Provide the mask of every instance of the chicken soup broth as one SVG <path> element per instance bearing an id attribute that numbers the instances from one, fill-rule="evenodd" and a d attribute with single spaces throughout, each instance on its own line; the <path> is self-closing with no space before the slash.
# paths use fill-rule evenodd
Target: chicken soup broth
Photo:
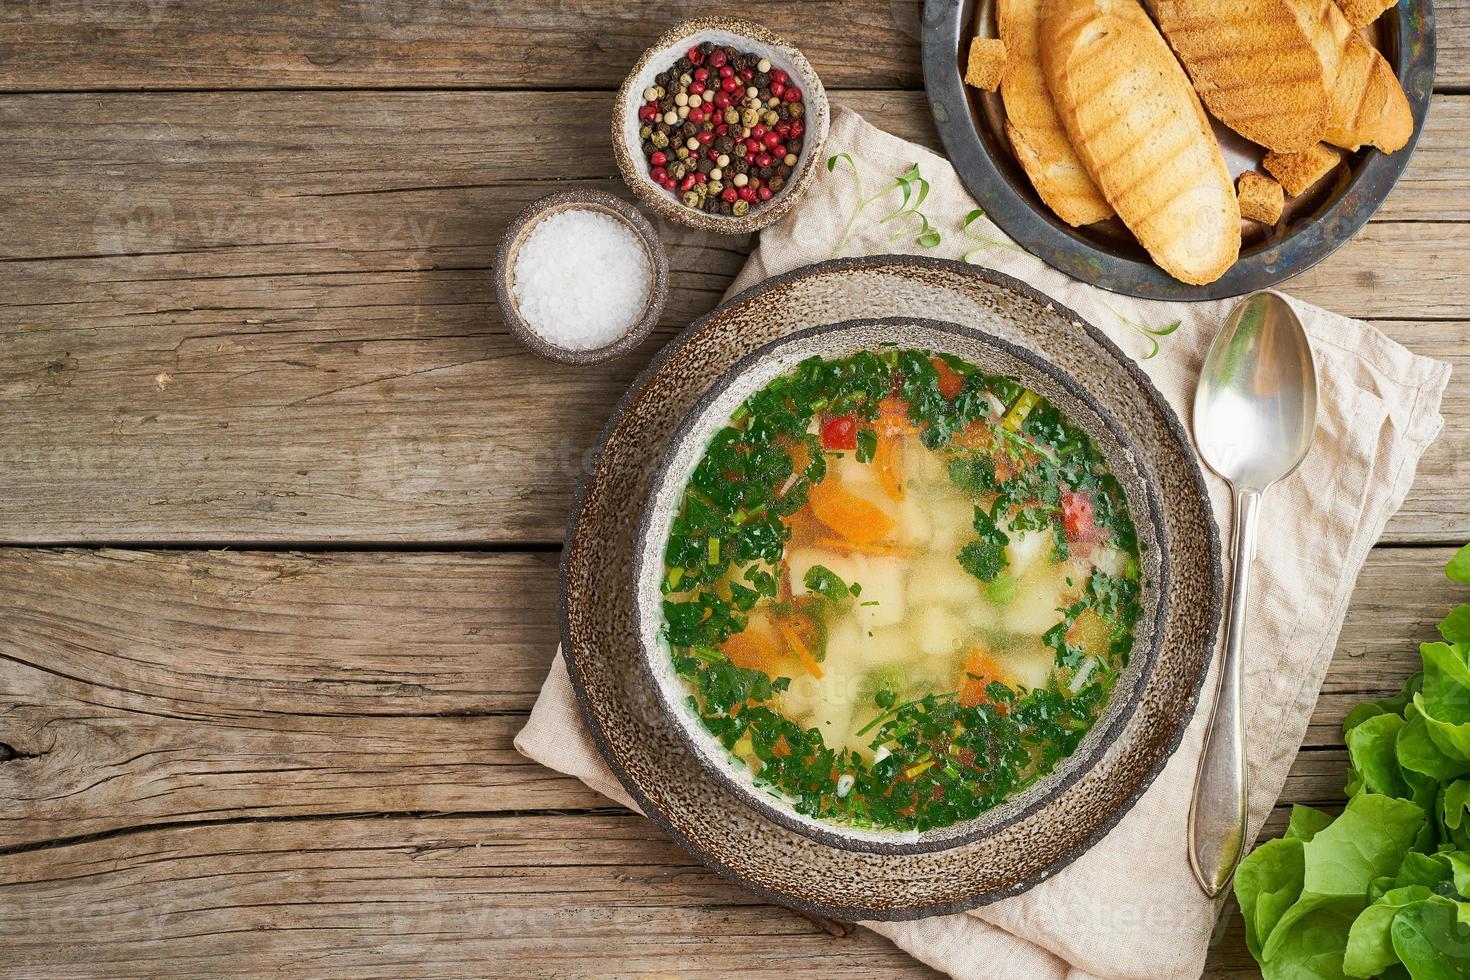
<path id="1" fill-rule="evenodd" d="M 684 490 L 665 551 L 661 634 L 700 721 L 760 785 L 810 817 L 870 828 L 920 831 L 973 818 L 1042 778 L 1075 750 L 1099 716 L 1129 655 L 1141 606 L 1136 537 L 1122 490 L 1089 437 L 1043 398 L 1009 377 L 991 375 L 953 356 L 909 349 L 878 349 L 840 358 L 809 358 L 752 395 L 715 435 Z"/>

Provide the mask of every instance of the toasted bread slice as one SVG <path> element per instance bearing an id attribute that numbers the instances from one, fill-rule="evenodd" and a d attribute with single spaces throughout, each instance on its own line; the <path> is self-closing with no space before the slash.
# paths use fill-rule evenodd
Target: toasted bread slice
<path id="1" fill-rule="evenodd" d="M 1275 225 L 1281 218 L 1284 208 L 1284 196 L 1282 187 L 1276 180 L 1255 171 L 1244 171 L 1237 180 L 1237 195 L 1242 217 L 1269 225 Z"/>
<path id="2" fill-rule="evenodd" d="M 1352 151 L 1368 143 L 1389 154 L 1403 147 L 1412 134 L 1413 120 L 1406 96 L 1391 67 L 1368 41 L 1354 29 L 1332 0 L 1286 0 L 1317 50 L 1326 72 L 1332 102 L 1324 140 Z"/>
<path id="3" fill-rule="evenodd" d="M 1152 0 L 1159 27 L 1185 67 L 1202 101 L 1220 121 L 1251 141 L 1277 151 L 1302 150 L 1319 142 L 1326 133 L 1330 102 L 1323 64 L 1304 27 L 1283 0 Z"/>
<path id="4" fill-rule="evenodd" d="M 994 91 L 999 87 L 1004 71 L 1007 58 L 1006 46 L 1002 39 L 975 37 L 970 44 L 964 81 L 968 84 L 986 91 Z"/>
<path id="5" fill-rule="evenodd" d="M 1007 117 L 1005 130 L 1018 159 L 1044 203 L 1066 223 L 1075 227 L 1094 223 L 1111 217 L 1113 212 L 1078 157 L 1058 117 L 1043 75 L 1038 36 L 1042 0 L 997 0 L 997 20 L 1008 58 L 1001 90 Z"/>
<path id="6" fill-rule="evenodd" d="M 1290 195 L 1297 196 L 1303 193 L 1333 169 L 1341 160 L 1341 153 L 1332 147 L 1319 144 L 1305 151 L 1284 154 L 1269 151 L 1262 162 L 1265 169 L 1276 178 Z"/>
<path id="7" fill-rule="evenodd" d="M 1201 285 L 1218 279 L 1238 257 L 1241 241 L 1239 208 L 1231 179 L 1197 94 L 1152 21 L 1135 0 L 1044 0 L 1040 36 L 1045 74 L 1061 120 L 1090 175 L 1131 232 L 1164 270 L 1184 282 Z"/>
<path id="8" fill-rule="evenodd" d="M 1395 6 L 1398 0 L 1335 0 L 1336 4 L 1352 26 L 1361 28 L 1373 22 L 1385 11 Z"/>

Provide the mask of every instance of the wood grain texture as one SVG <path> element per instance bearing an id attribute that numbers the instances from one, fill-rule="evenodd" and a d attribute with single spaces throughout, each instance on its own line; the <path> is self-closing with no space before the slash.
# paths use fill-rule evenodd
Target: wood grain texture
<path id="1" fill-rule="evenodd" d="M 488 276 L 500 232 L 522 206 L 555 188 L 615 185 L 605 135 L 582 124 L 528 129 L 538 118 L 588 122 L 606 111 L 603 95 L 557 92 L 534 105 L 511 93 L 291 93 L 0 97 L 0 120 L 14 150 L 0 159 L 0 216 L 9 230 L 0 264 L 0 387 L 10 407 L 0 453 L 7 491 L 0 495 L 0 542 L 551 542 L 561 539 L 569 498 L 604 418 L 654 349 L 716 302 L 744 260 L 750 242 L 665 226 L 675 279 L 662 324 L 640 352 L 606 367 L 584 370 L 546 364 L 514 343 L 497 315 Z M 1384 329 L 1411 347 L 1464 364 L 1470 353 L 1470 222 L 1461 147 L 1470 136 L 1470 97 L 1441 97 L 1420 154 L 1388 205 L 1395 219 L 1374 223 L 1327 262 L 1290 283 L 1293 294 L 1350 314 L 1388 319 Z M 1445 542 L 1470 536 L 1459 489 L 1470 463 L 1464 366 L 1450 384 L 1447 432 L 1424 459 L 1424 473 L 1463 479 L 1423 479 L 1389 529 L 1389 540 Z M 916 95 L 854 91 L 839 98 L 901 136 L 933 140 Z"/>
<path id="2" fill-rule="evenodd" d="M 160 823 L 394 812 L 476 812 L 600 808 L 610 804 L 578 783 L 526 762 L 510 745 L 544 678 L 555 643 L 555 555 L 175 552 L 4 549 L 0 554 L 0 736 L 17 756 L 0 766 L 0 849 Z M 1446 549 L 1376 549 L 1366 566 L 1287 798 L 1322 802 L 1340 793 L 1345 762 L 1338 726 L 1353 702 L 1395 691 L 1417 662 L 1417 646 L 1455 600 L 1456 588 L 1441 575 Z"/>
<path id="3" fill-rule="evenodd" d="M 245 4 L 216 0 L 9 0 L 0 9 L 0 90 L 150 89 L 415 88 L 460 87 L 530 89 L 566 87 L 613 88 L 651 40 L 675 22 L 701 11 L 682 3 L 603 0 L 275 0 Z M 741 15 L 765 24 L 802 48 L 828 86 L 919 87 L 922 0 L 747 0 Z M 1470 85 L 1470 4 L 1465 0 L 1436 2 L 1440 87 Z"/>
<path id="4" fill-rule="evenodd" d="M 0 763 L 0 897 L 9 926 L 0 941 L 7 968 L 23 972 L 96 969 L 116 974 L 223 972 L 232 958 L 249 957 L 253 967 L 360 974 L 474 972 L 474 964 L 505 958 L 514 970 L 620 975 L 659 970 L 685 975 L 774 968 L 774 938 L 786 937 L 821 976 L 925 975 L 871 934 L 836 940 L 726 884 L 667 842 L 649 822 L 620 811 L 579 783 L 522 760 L 509 744 L 543 676 L 554 642 L 554 555 L 174 552 L 0 549 Z M 1440 573 L 1449 549 L 1376 549 L 1364 570 L 1307 740 L 1282 799 L 1331 806 L 1340 801 L 1346 763 L 1337 727 L 1351 703 L 1398 688 L 1434 623 L 1463 593 Z M 1242 943 L 1231 918 L 1206 976 L 1250 975 Z M 1284 805 L 1266 828 L 1276 834 L 1285 823 Z M 70 941 L 85 922 L 88 943 Z"/>
<path id="5" fill-rule="evenodd" d="M 272 0 L 239 4 L 230 0 L 8 0 L 0 9 L 0 90 L 117 89 L 456 88 L 548 89 L 555 88 L 616 89 L 641 52 L 676 22 L 713 11 L 685 3 L 600 0 Z M 768 27 L 802 49 L 827 86 L 919 88 L 921 0 L 745 0 L 737 15 Z"/>

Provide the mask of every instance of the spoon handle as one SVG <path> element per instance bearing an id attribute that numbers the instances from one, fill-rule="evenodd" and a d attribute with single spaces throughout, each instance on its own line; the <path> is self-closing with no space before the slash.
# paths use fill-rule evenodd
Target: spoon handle
<path id="1" fill-rule="evenodd" d="M 1203 891 L 1213 899 L 1228 885 L 1246 844 L 1247 798 L 1244 713 L 1242 704 L 1243 652 L 1251 570 L 1255 552 L 1261 491 L 1236 488 L 1234 529 L 1232 539 L 1232 577 L 1224 651 L 1217 681 L 1217 690 L 1194 790 L 1189 818 L 1190 864 Z"/>

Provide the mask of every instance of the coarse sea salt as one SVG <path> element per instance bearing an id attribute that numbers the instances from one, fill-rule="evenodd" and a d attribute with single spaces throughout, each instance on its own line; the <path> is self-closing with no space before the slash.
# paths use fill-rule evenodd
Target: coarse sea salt
<path id="1" fill-rule="evenodd" d="M 550 215 L 535 224 L 518 250 L 513 273 L 513 293 L 519 312 L 534 332 L 548 342 L 567 350 L 594 350 L 611 344 L 634 327 L 647 305 L 653 273 L 643 241 L 624 223 L 598 210 L 570 209 Z"/>

